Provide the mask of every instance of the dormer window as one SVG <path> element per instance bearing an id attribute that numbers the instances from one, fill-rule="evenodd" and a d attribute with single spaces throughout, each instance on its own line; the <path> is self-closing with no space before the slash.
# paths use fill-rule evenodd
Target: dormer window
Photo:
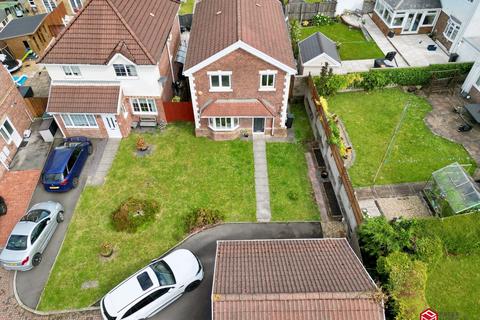
<path id="1" fill-rule="evenodd" d="M 113 65 L 114 69 L 117 77 L 137 77 L 138 75 L 136 69 L 134 65 L 114 64 Z"/>
<path id="2" fill-rule="evenodd" d="M 264 70 L 266 71 L 261 71 L 259 72 L 260 76 L 260 82 L 259 91 L 275 91 L 275 83 L 276 75 L 277 71 L 273 70 Z"/>
<path id="3" fill-rule="evenodd" d="M 81 77 L 81 75 L 80 68 L 76 66 L 62 66 L 62 68 L 66 77 Z"/>
<path id="4" fill-rule="evenodd" d="M 210 92 L 225 92 L 232 91 L 231 80 L 232 71 L 216 71 L 214 72 L 207 72 L 208 77 L 209 75 L 210 83 Z"/>

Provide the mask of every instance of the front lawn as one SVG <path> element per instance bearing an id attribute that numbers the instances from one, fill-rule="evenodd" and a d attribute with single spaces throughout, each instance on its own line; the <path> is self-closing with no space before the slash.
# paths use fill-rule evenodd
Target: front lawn
<path id="1" fill-rule="evenodd" d="M 296 139 L 296 143 L 267 143 L 267 158 L 270 189 L 272 221 L 315 221 L 320 219 L 317 205 L 314 199 L 313 193 L 310 181 L 308 177 L 304 142 L 313 140 L 313 135 L 305 109 L 303 104 L 291 105 L 291 110 L 295 118 L 293 124 Z"/>
<path id="2" fill-rule="evenodd" d="M 341 60 L 351 60 L 372 59 L 384 57 L 383 53 L 374 41 L 367 41 L 361 31 L 357 29 L 351 29 L 346 25 L 342 23 L 335 23 L 331 25 L 304 27 L 300 28 L 301 32 L 301 40 L 306 38 L 316 32 L 321 32 L 332 40 L 340 44 L 339 52 Z"/>
<path id="3" fill-rule="evenodd" d="M 253 152 L 251 143 L 239 141 L 217 142 L 204 138 L 194 138 L 192 125 L 174 124 L 161 134 L 144 134 L 145 140 L 155 148 L 150 156 L 139 158 L 134 155 L 137 133 L 123 140 L 104 187 L 86 187 L 78 204 L 64 243 L 52 271 L 39 305 L 39 310 L 58 310 L 85 307 L 91 305 L 125 278 L 146 264 L 153 258 L 158 257 L 186 235 L 183 219 L 191 210 L 198 207 L 217 209 L 224 213 L 227 221 L 255 221 L 255 202 Z M 152 199 L 158 202 L 159 208 L 154 221 L 132 234 L 115 231 L 110 220 L 111 214 L 125 200 L 130 197 Z M 110 260 L 99 259 L 99 247 L 104 242 L 114 243 L 115 249 L 114 257 Z M 82 289 L 82 284 L 88 281 L 98 281 L 98 288 Z"/>
<path id="4" fill-rule="evenodd" d="M 471 173 L 475 167 L 475 162 L 462 146 L 435 135 L 431 131 L 424 123 L 424 118 L 432 108 L 425 99 L 406 93 L 399 89 L 385 89 L 371 92 L 341 93 L 329 99 L 329 110 L 339 115 L 345 126 L 354 148 L 356 155 L 354 164 L 349 170 L 352 181 L 355 186 L 367 186 L 375 184 L 389 184 L 429 180 L 432 172 L 456 161 L 462 164 L 471 164 Z M 374 177 L 384 157 L 396 127 L 402 117 L 403 108 L 408 104 L 408 108 L 399 130 L 394 139 L 390 150 L 385 158 L 385 162 L 375 182 Z"/>

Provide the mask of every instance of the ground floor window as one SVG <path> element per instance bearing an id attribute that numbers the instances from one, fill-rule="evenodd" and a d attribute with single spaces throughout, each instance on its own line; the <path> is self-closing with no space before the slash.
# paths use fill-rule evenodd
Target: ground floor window
<path id="1" fill-rule="evenodd" d="M 4 123 L 0 126 L 0 133 L 3 137 L 7 143 L 10 143 L 14 131 L 13 126 L 8 119 L 5 119 Z"/>
<path id="2" fill-rule="evenodd" d="M 98 126 L 95 116 L 91 114 L 61 114 L 61 116 L 66 128 L 97 128 Z"/>
<path id="3" fill-rule="evenodd" d="M 157 109 L 156 104 L 154 99 L 142 98 L 131 98 L 130 100 L 133 108 L 133 112 L 139 114 L 157 114 Z"/>
<path id="4" fill-rule="evenodd" d="M 239 118 L 231 117 L 217 117 L 215 118 L 209 118 L 209 127 L 214 130 L 222 131 L 233 130 L 239 127 Z"/>
<path id="5" fill-rule="evenodd" d="M 450 18 L 444 31 L 444 36 L 449 40 L 453 42 L 455 40 L 460 29 L 460 24 L 455 21 L 451 18 Z"/>

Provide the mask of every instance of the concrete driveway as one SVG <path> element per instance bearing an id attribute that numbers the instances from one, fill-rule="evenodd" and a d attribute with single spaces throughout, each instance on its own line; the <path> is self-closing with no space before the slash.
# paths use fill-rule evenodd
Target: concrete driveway
<path id="1" fill-rule="evenodd" d="M 29 207 L 36 203 L 50 200 L 62 203 L 65 209 L 65 221 L 59 225 L 43 254 L 43 258 L 41 263 L 38 267 L 26 272 L 18 272 L 16 278 L 16 286 L 19 298 L 25 305 L 35 310 L 38 303 L 44 287 L 48 279 L 50 271 L 54 263 L 64 238 L 69 223 L 72 217 L 75 207 L 86 182 L 88 176 L 93 175 L 97 168 L 105 148 L 106 140 L 92 140 L 94 147 L 94 152 L 88 159 L 80 177 L 80 183 L 78 187 L 65 193 L 47 193 L 39 182 L 34 193 Z M 57 139 L 54 143 L 58 144 L 62 141 Z"/>
<path id="2" fill-rule="evenodd" d="M 312 223 L 257 223 L 226 224 L 218 226 L 195 235 L 190 238 L 178 247 L 188 249 L 195 253 L 200 259 L 204 267 L 205 275 L 203 282 L 194 290 L 186 294 L 160 313 L 151 319 L 162 320 L 211 319 L 211 294 L 216 247 L 216 240 L 237 240 L 260 239 L 284 239 L 307 238 L 322 238 L 321 226 L 319 222 Z"/>

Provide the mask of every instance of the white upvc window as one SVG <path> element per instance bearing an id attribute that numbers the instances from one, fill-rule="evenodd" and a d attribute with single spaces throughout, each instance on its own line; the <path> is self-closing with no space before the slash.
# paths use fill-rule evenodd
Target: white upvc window
<path id="1" fill-rule="evenodd" d="M 429 11 L 425 13 L 424 14 L 422 24 L 422 26 L 433 26 L 435 23 L 437 16 L 437 11 Z"/>
<path id="2" fill-rule="evenodd" d="M 275 83 L 277 71 L 273 70 L 267 70 L 263 71 L 259 71 L 260 79 L 259 91 L 275 91 Z"/>
<path id="3" fill-rule="evenodd" d="M 480 89 L 480 75 L 476 82 L 476 87 Z"/>
<path id="4" fill-rule="evenodd" d="M 113 64 L 114 70 L 117 77 L 137 77 L 138 75 L 136 69 L 137 68 L 133 65 L 115 64 Z"/>
<path id="5" fill-rule="evenodd" d="M 230 71 L 217 71 L 213 72 L 206 72 L 209 77 L 210 87 L 210 91 L 213 92 L 225 92 L 232 91 L 232 83 L 231 78 L 232 72 Z"/>
<path id="6" fill-rule="evenodd" d="M 0 133 L 4 139 L 7 144 L 10 144 L 12 140 L 12 136 L 14 132 L 14 128 L 13 125 L 7 117 L 0 127 Z"/>
<path id="7" fill-rule="evenodd" d="M 55 1 L 53 0 L 43 0 L 43 3 L 45 8 L 47 12 L 52 12 L 56 7 Z"/>
<path id="8" fill-rule="evenodd" d="M 148 98 L 132 98 L 130 99 L 133 110 L 133 114 L 148 114 L 152 115 L 152 114 L 156 115 L 157 113 L 157 109 L 156 104 L 154 99 Z"/>
<path id="9" fill-rule="evenodd" d="M 73 114 L 63 113 L 65 114 L 61 114 L 62 119 L 66 128 L 98 128 L 98 125 L 95 116 L 91 114 Z"/>
<path id="10" fill-rule="evenodd" d="M 208 124 L 211 129 L 215 131 L 231 131 L 237 129 L 239 126 L 239 118 L 235 117 L 216 117 L 214 118 L 209 118 L 208 120 Z"/>
<path id="11" fill-rule="evenodd" d="M 381 17 L 384 22 L 389 26 L 391 25 L 394 13 L 393 13 L 392 9 L 389 8 L 383 0 L 377 0 L 376 4 L 374 9 L 378 16 Z"/>
<path id="12" fill-rule="evenodd" d="M 36 8 L 36 5 L 35 0 L 29 0 L 30 7 L 32 8 Z"/>
<path id="13" fill-rule="evenodd" d="M 82 0 L 69 0 L 70 4 L 73 11 L 73 12 L 77 12 L 81 10 L 83 6 Z"/>
<path id="14" fill-rule="evenodd" d="M 79 67 L 78 66 L 74 66 L 66 65 L 67 66 L 62 66 L 65 76 L 70 77 L 81 77 L 82 75 Z"/>
<path id="15" fill-rule="evenodd" d="M 460 29 L 460 27 L 461 25 L 450 18 L 449 19 L 447 25 L 443 33 L 446 38 L 452 42 L 455 41 L 456 38 Z"/>

